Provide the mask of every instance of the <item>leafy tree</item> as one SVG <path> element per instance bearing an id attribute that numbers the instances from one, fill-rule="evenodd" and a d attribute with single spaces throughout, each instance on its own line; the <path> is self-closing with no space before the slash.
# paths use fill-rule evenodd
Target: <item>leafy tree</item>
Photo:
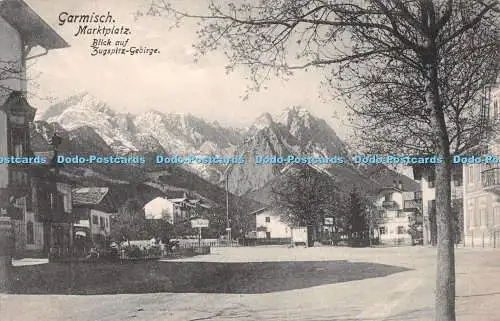
<path id="1" fill-rule="evenodd" d="M 117 215 L 113 217 L 111 225 L 111 237 L 118 241 L 127 240 L 142 240 L 147 239 L 146 220 L 144 210 L 140 205 L 138 201 L 134 199 L 128 199 L 122 207 L 119 208 Z"/>
<path id="2" fill-rule="evenodd" d="M 317 227 L 322 225 L 325 217 L 336 217 L 339 219 L 342 214 L 342 203 L 334 181 L 331 177 L 308 166 L 300 168 L 291 168 L 284 174 L 279 183 L 272 187 L 272 192 L 273 196 L 272 205 L 280 211 L 282 220 L 294 226 L 302 226 Z"/>
<path id="3" fill-rule="evenodd" d="M 347 209 L 346 213 L 347 217 L 349 236 L 352 238 L 366 238 L 370 229 L 370 225 L 367 208 L 367 201 L 361 194 L 357 188 L 353 188 L 349 194 L 346 201 L 346 205 Z"/>
<path id="4" fill-rule="evenodd" d="M 442 162 L 436 165 L 436 190 L 438 238 L 437 271 L 435 308 L 437 320 L 455 320 L 455 262 L 453 240 L 453 220 L 451 212 L 451 155 L 469 151 L 483 141 L 492 124 L 486 122 L 481 107 L 483 89 L 496 81 L 499 68 L 499 45 L 497 37 L 499 4 L 497 0 L 473 0 L 463 1 L 441 0 L 378 0 L 356 1 L 300 0 L 294 1 L 276 0 L 256 1 L 244 0 L 223 5 L 211 1 L 207 15 L 195 15 L 177 10 L 164 0 L 154 0 L 148 13 L 153 15 L 165 13 L 177 24 L 184 18 L 202 19 L 196 48 L 203 54 L 222 47 L 229 60 L 228 71 L 240 66 L 247 68 L 254 87 L 257 91 L 270 76 L 292 76 L 295 69 L 328 68 L 326 83 L 328 89 L 338 90 L 351 109 L 361 131 L 364 145 L 379 152 L 402 153 L 432 153 L 441 157 Z"/>

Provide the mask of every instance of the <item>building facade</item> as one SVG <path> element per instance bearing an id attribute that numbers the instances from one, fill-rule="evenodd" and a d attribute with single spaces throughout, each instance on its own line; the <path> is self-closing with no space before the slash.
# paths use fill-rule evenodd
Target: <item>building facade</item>
<path id="1" fill-rule="evenodd" d="M 209 219 L 213 217 L 213 205 L 206 201 L 196 198 L 189 197 L 186 192 L 185 197 L 177 198 L 158 197 L 148 202 L 144 207 L 145 215 L 146 219 L 162 219 L 171 224 L 180 224 L 188 222 L 192 218 L 202 217 Z"/>
<path id="2" fill-rule="evenodd" d="M 76 188 L 72 190 L 72 197 L 74 210 L 74 227 L 85 233 L 87 238 L 94 243 L 103 243 L 107 241 L 111 238 L 111 223 L 113 215 L 118 215 L 118 208 L 116 198 L 111 192 L 109 187 L 85 187 L 81 188 Z"/>
<path id="3" fill-rule="evenodd" d="M 289 225 L 281 221 L 279 213 L 270 208 L 263 208 L 249 214 L 255 216 L 256 231 L 254 231 L 252 236 L 258 239 L 265 239 L 269 240 L 276 239 L 286 239 L 291 240 L 291 229 Z"/>
<path id="4" fill-rule="evenodd" d="M 423 241 L 424 245 L 437 245 L 436 199 L 435 180 L 435 169 L 433 165 L 414 165 L 413 172 L 414 179 L 420 182 L 420 186 L 422 203 L 423 225 Z M 464 201 L 463 191 L 464 187 L 463 174 L 463 165 L 457 164 L 452 167 L 451 193 L 453 217 L 455 218 L 454 225 L 456 243 L 462 242 L 464 233 L 463 225 L 464 213 L 463 207 Z"/>
<path id="5" fill-rule="evenodd" d="M 0 75 L 0 156 L 28 159 L 34 156 L 31 150 L 29 129 L 35 115 L 36 109 L 31 106 L 27 100 L 26 61 L 45 55 L 51 50 L 69 47 L 67 43 L 39 16 L 23 0 L 2 0 L 0 4 L 0 67 L 3 71 Z M 50 247 L 51 231 L 38 213 L 38 207 L 37 196 L 32 194 L 36 185 L 32 180 L 32 169 L 29 163 L 0 162 L 0 216 L 10 219 L 13 226 L 11 238 L 17 252 L 27 250 L 39 251 L 46 250 Z M 39 49 L 44 50 L 38 54 Z"/>
<path id="6" fill-rule="evenodd" d="M 382 188 L 375 200 L 376 218 L 372 225 L 376 228 L 373 232 L 374 237 L 379 239 L 380 244 L 389 245 L 405 245 L 415 244 L 418 233 L 412 233 L 412 229 L 418 229 L 421 222 L 421 194 L 418 190 L 417 184 L 407 187 L 410 191 L 404 189 L 402 182 L 394 182 L 394 186 Z"/>
<path id="7" fill-rule="evenodd" d="M 464 166 L 463 170 L 464 184 L 464 202 L 463 206 L 464 216 L 465 246 L 498 246 L 500 239 L 500 166 L 496 164 L 474 164 Z M 489 105 L 489 115 L 492 120 L 498 121 L 500 118 L 500 88 L 491 91 Z M 487 147 L 487 153 L 500 158 L 500 135 L 497 131 L 492 134 Z"/>

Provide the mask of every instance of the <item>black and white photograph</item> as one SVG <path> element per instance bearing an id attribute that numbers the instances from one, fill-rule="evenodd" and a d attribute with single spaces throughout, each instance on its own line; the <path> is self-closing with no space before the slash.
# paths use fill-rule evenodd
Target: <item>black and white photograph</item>
<path id="1" fill-rule="evenodd" d="M 245 321 L 500 321 L 500 2 L 493 0 L 0 0 L 0 321 L 240 320 Z"/>

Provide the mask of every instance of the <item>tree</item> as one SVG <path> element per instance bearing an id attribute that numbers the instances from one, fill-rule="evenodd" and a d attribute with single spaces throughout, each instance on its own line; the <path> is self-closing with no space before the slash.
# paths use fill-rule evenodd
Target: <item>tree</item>
<path id="1" fill-rule="evenodd" d="M 349 237 L 358 239 L 361 238 L 366 238 L 367 235 L 370 229 L 370 223 L 367 210 L 367 202 L 356 188 L 353 188 L 349 194 L 346 200 L 346 210 L 347 220 L 348 224 L 347 229 L 349 233 Z"/>
<path id="2" fill-rule="evenodd" d="M 15 90 L 11 86 L 11 81 L 15 81 L 19 82 L 22 78 L 22 72 L 21 65 L 18 60 L 17 63 L 14 59 L 13 61 L 2 59 L 0 59 L 0 95 L 6 95 Z"/>
<path id="3" fill-rule="evenodd" d="M 127 240 L 141 240 L 148 239 L 145 215 L 144 211 L 137 200 L 129 199 L 125 203 L 119 210 L 117 215 L 112 219 L 111 226 L 111 237 L 118 241 Z"/>
<path id="4" fill-rule="evenodd" d="M 357 1 L 299 0 L 295 1 L 273 0 L 260 1 L 242 0 L 239 4 L 229 3 L 227 7 L 211 2 L 207 15 L 195 15 L 177 10 L 167 2 L 154 0 L 149 13 L 154 15 L 166 12 L 176 23 L 185 18 L 202 19 L 198 43 L 194 45 L 202 55 L 222 47 L 229 59 L 228 71 L 239 65 L 248 68 L 254 89 L 259 89 L 271 75 L 290 76 L 294 70 L 317 68 L 329 68 L 326 85 L 340 93 L 353 113 L 366 147 L 377 152 L 404 153 L 436 153 L 442 160 L 436 167 L 436 194 L 438 237 L 437 271 L 435 308 L 437 320 L 455 320 L 455 262 L 453 242 L 453 220 L 451 212 L 451 155 L 468 152 L 486 139 L 486 133 L 495 125 L 485 120 L 481 104 L 483 90 L 497 80 L 499 65 L 499 45 L 497 38 L 499 5 L 497 0 L 471 0 L 463 1 L 441 0 L 375 0 Z"/>
<path id="5" fill-rule="evenodd" d="M 339 218 L 342 212 L 340 198 L 334 181 L 331 177 L 308 166 L 300 168 L 290 168 L 281 178 L 278 184 L 272 187 L 272 205 L 280 212 L 282 220 L 293 226 L 307 226 L 316 231 L 318 227 L 322 225 L 325 217 L 335 217 Z"/>

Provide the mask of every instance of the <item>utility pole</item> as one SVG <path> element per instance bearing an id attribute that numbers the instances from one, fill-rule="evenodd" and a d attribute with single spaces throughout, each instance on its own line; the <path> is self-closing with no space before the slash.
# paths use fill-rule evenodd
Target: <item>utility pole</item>
<path id="1" fill-rule="evenodd" d="M 228 243 L 231 247 L 232 243 L 231 236 L 231 228 L 229 218 L 229 184 L 228 180 L 231 167 L 229 166 L 226 170 L 225 177 L 226 185 L 225 183 L 226 197 L 226 223 L 227 239 Z"/>

